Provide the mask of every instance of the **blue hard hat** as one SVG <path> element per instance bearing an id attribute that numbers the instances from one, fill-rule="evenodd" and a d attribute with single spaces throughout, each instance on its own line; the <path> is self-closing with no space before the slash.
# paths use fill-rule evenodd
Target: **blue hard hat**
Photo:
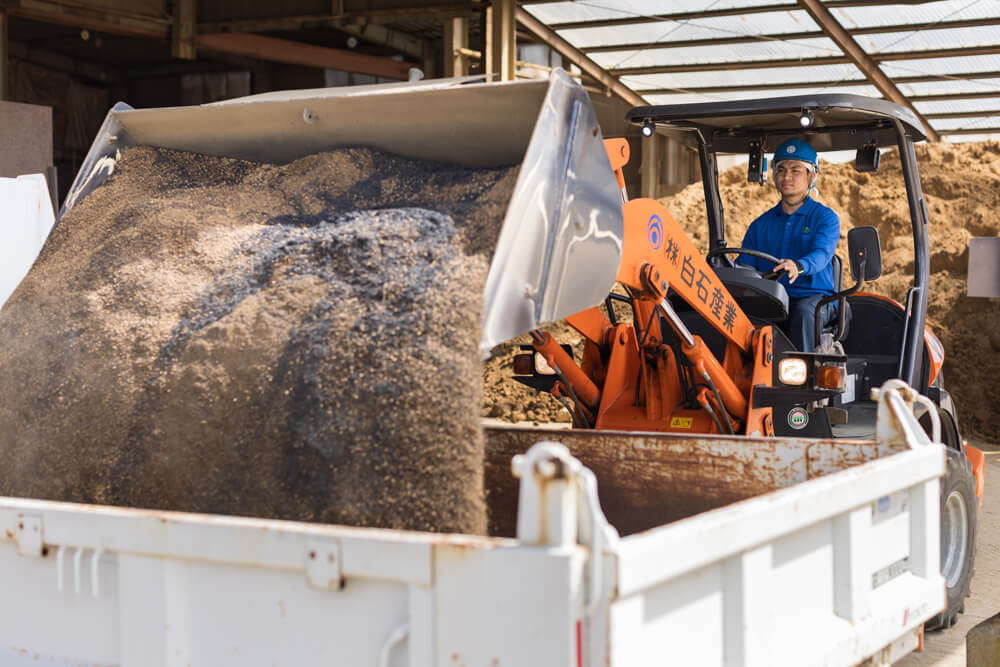
<path id="1" fill-rule="evenodd" d="M 818 170 L 818 163 L 817 152 L 809 143 L 802 139 L 798 138 L 791 138 L 782 143 L 774 153 L 772 161 L 772 165 L 777 165 L 780 161 L 792 159 L 810 163 Z"/>

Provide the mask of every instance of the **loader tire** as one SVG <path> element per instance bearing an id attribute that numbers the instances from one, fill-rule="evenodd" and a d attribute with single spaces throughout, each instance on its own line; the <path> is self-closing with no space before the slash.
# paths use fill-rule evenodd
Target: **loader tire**
<path id="1" fill-rule="evenodd" d="M 945 629 L 954 625 L 957 615 L 964 611 L 965 599 L 970 595 L 970 584 L 973 575 L 978 513 L 978 498 L 976 494 L 976 483 L 970 462 L 962 451 L 947 447 L 946 473 L 941 482 L 941 546 L 940 567 L 946 583 L 947 605 L 944 611 L 929 620 L 925 625 L 927 630 Z"/>

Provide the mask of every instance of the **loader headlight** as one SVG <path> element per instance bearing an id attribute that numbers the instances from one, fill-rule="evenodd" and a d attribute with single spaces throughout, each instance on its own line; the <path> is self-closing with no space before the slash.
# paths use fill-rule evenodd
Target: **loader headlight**
<path id="1" fill-rule="evenodd" d="M 655 130 L 655 126 L 654 122 L 650 119 L 646 119 L 643 123 L 641 128 L 641 132 L 644 137 L 651 137 Z"/>
<path id="2" fill-rule="evenodd" d="M 798 358 L 785 358 L 780 361 L 778 365 L 778 377 L 780 382 L 787 385 L 801 385 L 805 384 L 808 374 L 808 368 L 805 360 Z"/>
<path id="3" fill-rule="evenodd" d="M 535 352 L 534 359 L 534 368 L 535 372 L 541 375 L 554 375 L 556 372 L 546 361 L 543 355 L 539 352 Z"/>
<path id="4" fill-rule="evenodd" d="M 513 371 L 515 375 L 555 375 L 556 371 L 547 363 L 543 355 L 538 352 L 530 352 L 516 355 L 513 361 Z"/>

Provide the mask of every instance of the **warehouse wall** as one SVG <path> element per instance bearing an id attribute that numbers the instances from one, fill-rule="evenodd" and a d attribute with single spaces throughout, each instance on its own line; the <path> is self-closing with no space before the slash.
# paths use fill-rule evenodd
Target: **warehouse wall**
<path id="1" fill-rule="evenodd" d="M 53 162 L 52 119 L 52 111 L 51 107 L 5 101 L 0 101 L 0 177 L 12 178 L 23 174 L 38 173 L 45 174 Z"/>

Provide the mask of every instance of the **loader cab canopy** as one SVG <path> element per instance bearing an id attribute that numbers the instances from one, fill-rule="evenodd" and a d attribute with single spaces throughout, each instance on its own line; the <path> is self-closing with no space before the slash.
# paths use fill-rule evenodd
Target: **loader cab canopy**
<path id="1" fill-rule="evenodd" d="M 764 138 L 771 151 L 787 137 L 805 135 L 818 152 L 856 149 L 865 144 L 874 144 L 881 147 L 898 145 L 900 131 L 914 143 L 925 139 L 921 123 L 911 110 L 884 100 L 855 95 L 829 94 L 695 104 L 634 107 L 627 114 L 627 120 L 639 125 L 652 124 L 659 128 L 682 131 L 670 133 L 675 139 L 694 148 L 707 144 L 716 153 L 747 153 L 750 142 Z"/>
<path id="2" fill-rule="evenodd" d="M 657 130 L 698 151 L 705 197 L 710 255 L 726 247 L 724 214 L 719 188 L 716 155 L 763 153 L 770 159 L 772 153 L 786 138 L 803 137 L 819 152 L 850 150 L 859 151 L 859 164 L 865 154 L 869 157 L 865 171 L 873 170 L 872 157 L 877 148 L 898 148 L 911 222 L 914 253 L 912 285 L 907 293 L 905 310 L 900 307 L 899 333 L 891 374 L 922 390 L 926 389 L 929 377 L 927 356 L 924 338 L 929 280 L 928 215 L 921 188 L 913 143 L 926 139 L 921 123 L 912 110 L 886 100 L 846 94 L 820 94 L 776 98 L 677 105 L 644 106 L 631 109 L 625 118 L 642 128 L 647 137 Z M 731 261 L 716 257 L 713 267 L 731 266 Z"/>

